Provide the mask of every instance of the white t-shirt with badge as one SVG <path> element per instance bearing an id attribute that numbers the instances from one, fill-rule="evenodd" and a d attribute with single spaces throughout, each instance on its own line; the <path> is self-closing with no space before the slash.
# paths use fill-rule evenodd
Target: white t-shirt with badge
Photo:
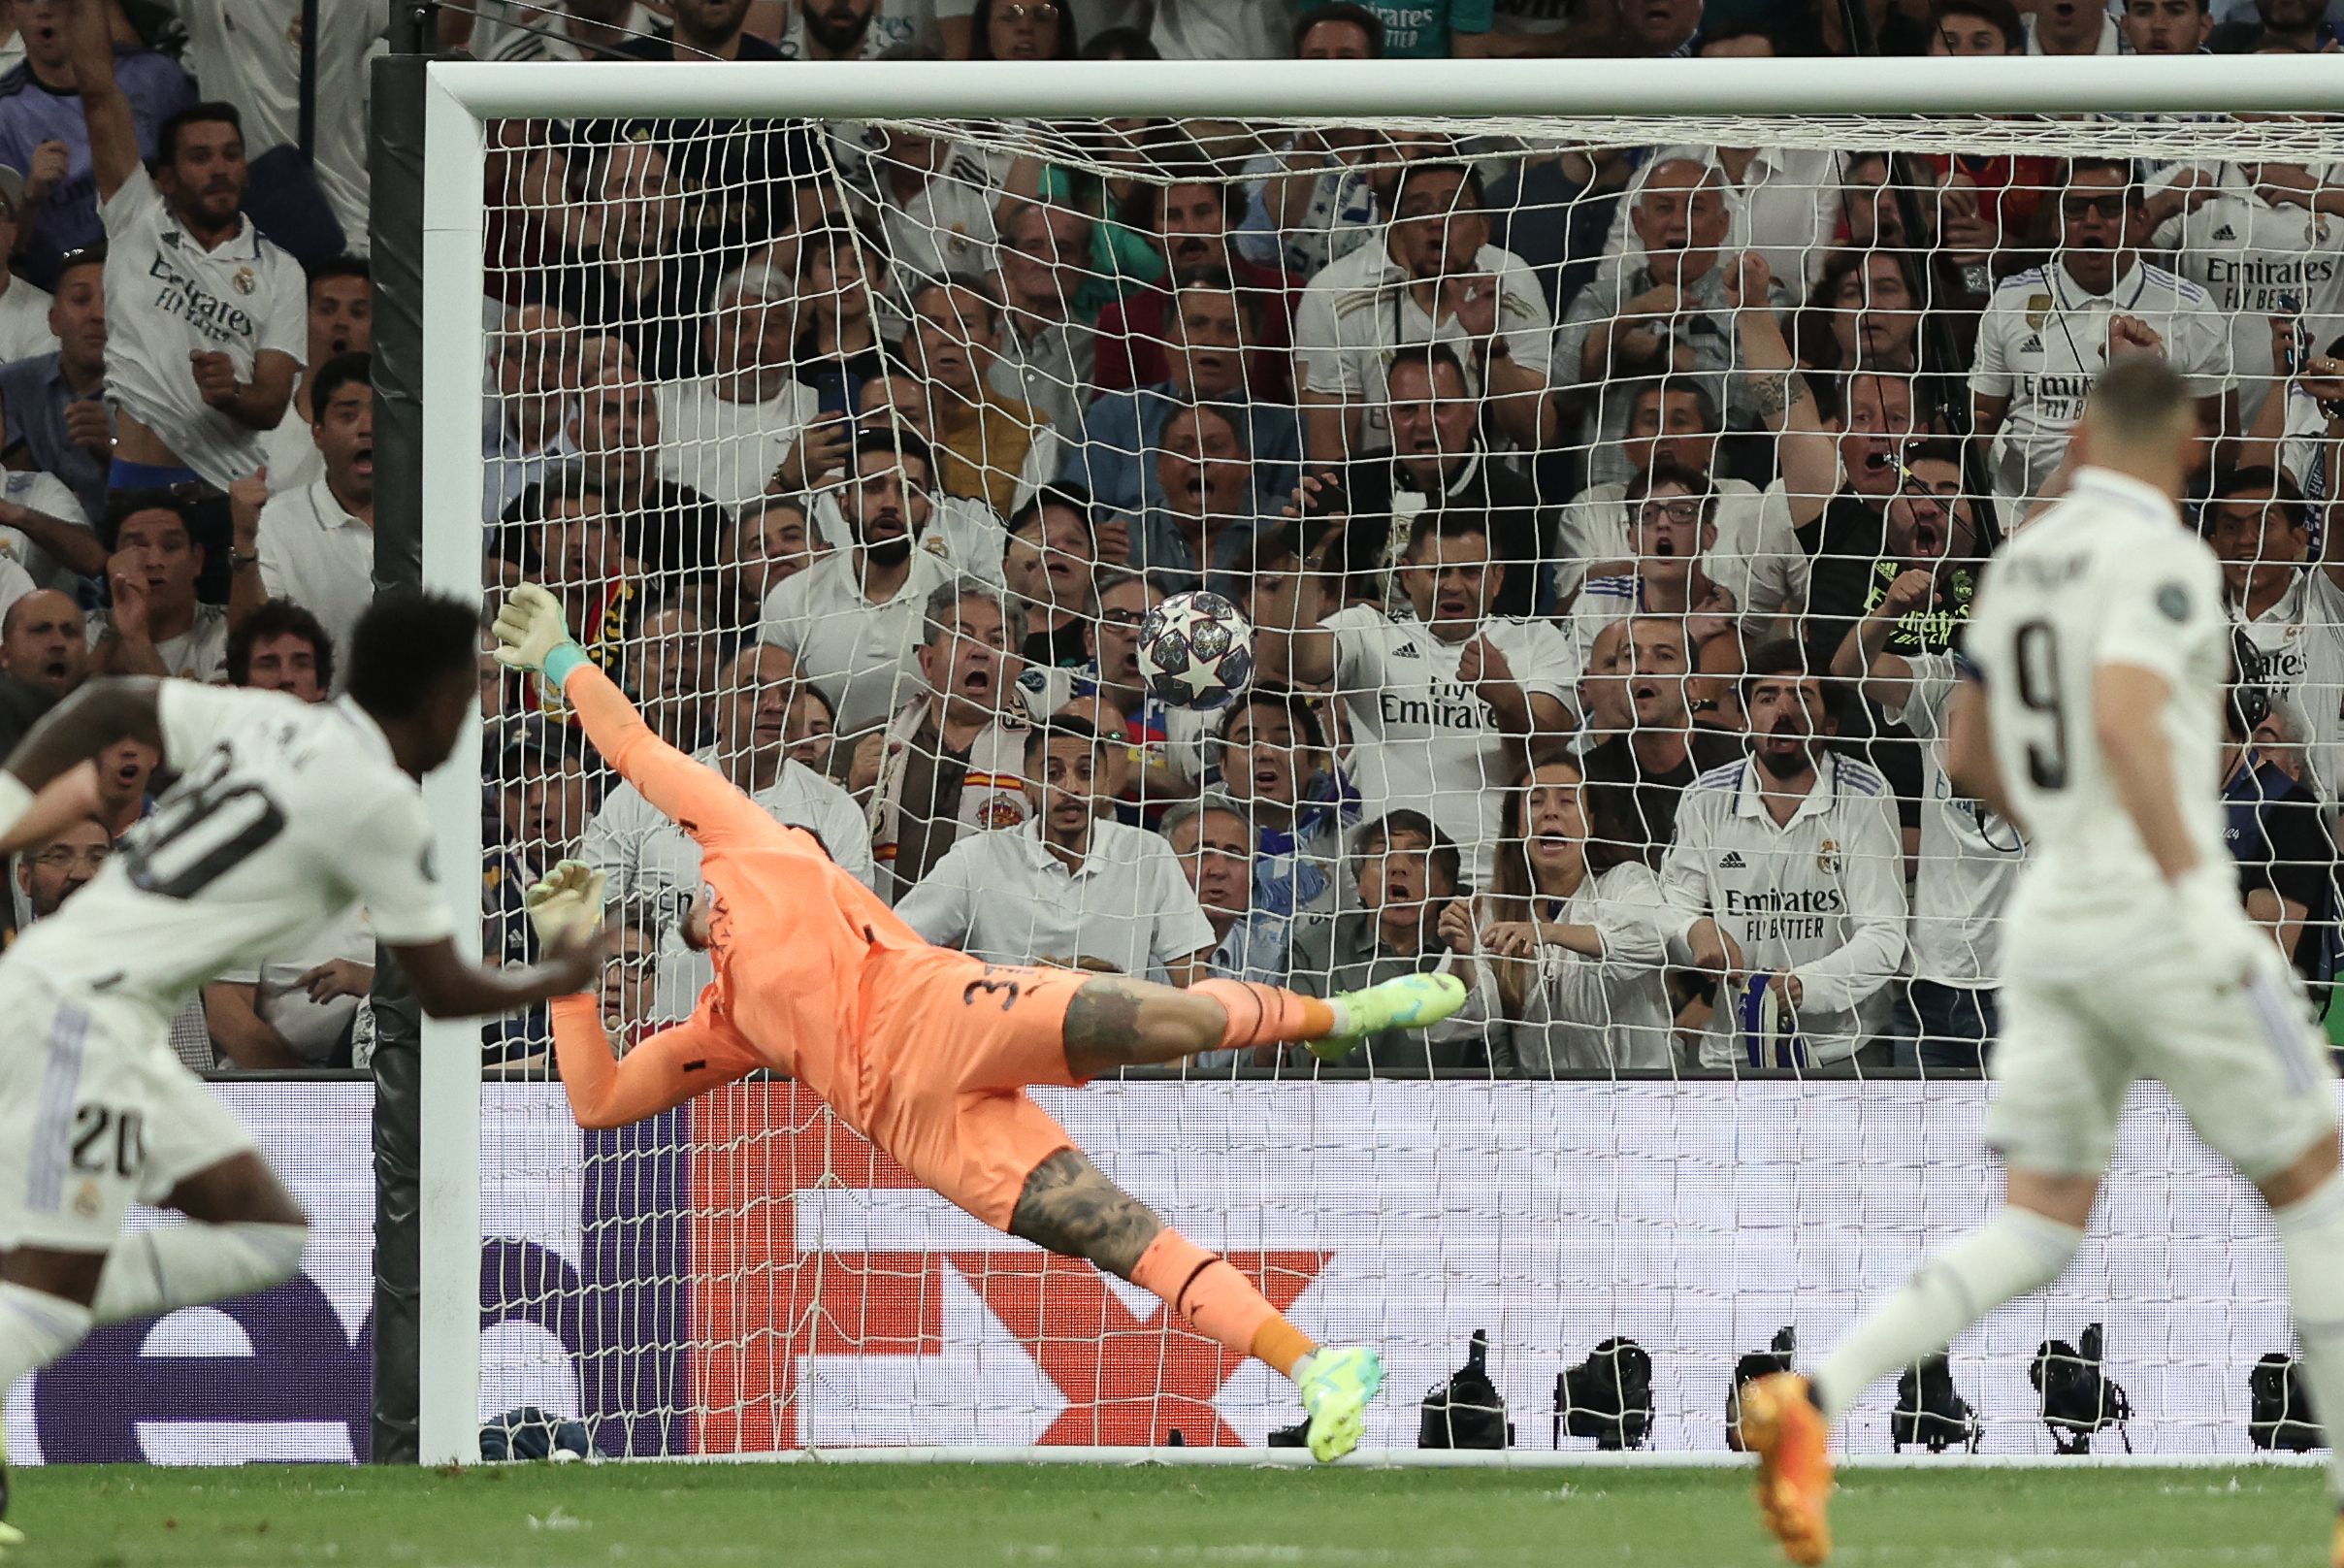
<path id="1" fill-rule="evenodd" d="M 1945 768 L 1945 716 L 1959 679 L 1952 653 L 1909 654 L 1910 686 L 1905 706 L 1890 717 L 1905 725 L 1926 744 L 1923 753 L 1924 791 L 1911 932 L 1915 977 L 1965 990 L 1998 985 L 2003 913 L 2027 847 L 2014 826 L 1977 801 L 1954 792 Z"/>
<path id="2" fill-rule="evenodd" d="M 151 430 L 180 462 L 222 490 L 254 472 L 265 462 L 261 435 L 205 403 L 193 376 L 189 356 L 196 351 L 225 351 L 240 381 L 250 380 L 257 354 L 279 351 L 301 365 L 307 353 L 307 289 L 302 268 L 244 217 L 237 234 L 207 251 L 187 236 L 142 166 L 100 208 L 109 248 L 104 279 L 108 308 L 107 378 L 109 398 Z"/>
<path id="3" fill-rule="evenodd" d="M 2323 797 L 2333 801 L 2344 788 L 2338 774 L 2344 771 L 2344 590 L 2316 566 L 2303 569 L 2285 594 L 2259 617 L 2243 621 L 2234 603 L 2227 609 L 2263 659 L 2263 683 L 2295 699 L 2309 724 L 2308 753 Z"/>
<path id="4" fill-rule="evenodd" d="M 2218 170 L 2216 193 L 2192 212 L 2174 216 L 2155 231 L 2158 247 L 2173 253 L 2176 271 L 2205 289 L 2215 310 L 2230 322 L 2230 372 L 2238 385 L 2241 418 L 2249 421 L 2284 376 L 2272 360 L 2269 319 L 2283 317 L 2301 321 L 2315 344 L 2323 346 L 2344 329 L 2344 221 L 2295 206 L 2270 203 L 2260 196 L 2233 164 Z"/>
<path id="5" fill-rule="evenodd" d="M 2015 274 L 1998 285 L 1981 316 L 1970 385 L 1974 394 L 2010 400 L 1994 444 L 1993 483 L 1997 496 L 2022 500 L 2037 496 L 2064 457 L 2067 437 L 2095 381 L 2105 367 L 2111 319 L 2119 313 L 2139 319 L 2163 338 L 2165 358 L 2186 378 L 2194 398 L 2217 397 L 2230 385 L 2230 329 L 2198 284 L 2137 258 L 2106 296 L 2088 293 L 2058 262 Z"/>
<path id="6" fill-rule="evenodd" d="M 1335 638 L 1335 693 L 1345 703 L 1353 747 L 1346 770 L 1362 795 L 1361 821 L 1371 821 L 1395 808 L 1421 810 L 1457 844 L 1469 879 L 1486 887 L 1502 827 L 1503 790 L 1515 771 L 1520 742 L 1500 731 L 1488 703 L 1457 678 L 1463 648 L 1472 638 L 1445 642 L 1412 613 L 1397 618 L 1372 606 L 1356 605 L 1335 612 L 1321 624 Z M 1576 665 L 1568 637 L 1543 620 L 1491 617 L 1478 631 L 1505 658 L 1523 692 L 1571 703 Z"/>

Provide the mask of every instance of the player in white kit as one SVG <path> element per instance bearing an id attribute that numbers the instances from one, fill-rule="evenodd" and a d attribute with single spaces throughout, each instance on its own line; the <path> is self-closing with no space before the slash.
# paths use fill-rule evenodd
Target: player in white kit
<path id="1" fill-rule="evenodd" d="M 1937 1352 L 2000 1306 L 2059 1278 L 2082 1241 L 2128 1087 L 2138 1077 L 2163 1081 L 2203 1139 L 2258 1187 L 2274 1215 L 2308 1390 L 2318 1409 L 2344 1412 L 2344 1179 L 2339 1178 L 2333 1082 L 2304 996 L 2271 938 L 2245 919 L 2224 836 L 2218 769 L 2230 645 L 2219 563 L 2177 511 L 2196 428 L 2191 388 L 2161 357 L 2123 357 L 2098 380 L 2075 434 L 2068 494 L 1997 552 L 1976 598 L 1966 649 L 1973 670 L 1949 711 L 1946 766 L 1955 785 L 2024 828 L 2034 857 L 2017 878 L 2002 953 L 2003 1025 L 1985 1136 L 2005 1160 L 2005 1204 L 1988 1224 L 1928 1258 L 1900 1291 L 1860 1320 L 1807 1378 L 1783 1372 L 1749 1385 L 1741 1403 L 1744 1442 L 1761 1454 L 1760 1512 L 1793 1562 L 1817 1563 L 1828 1554 L 1829 1427 L 1872 1383 Z M 2331 1463 L 2331 1486 L 2344 1497 L 2344 1451 Z M 2333 1547 L 2344 1568 L 2344 1526 Z"/>
<path id="2" fill-rule="evenodd" d="M 431 834 L 416 780 L 447 758 L 477 696 L 478 610 L 460 601 L 401 592 L 376 600 L 354 628 L 347 695 L 315 706 L 281 694 L 140 677 L 90 681 L 33 728 L 0 770 L 0 854 L 39 840 L 96 807 L 96 774 L 86 762 L 126 735 L 158 746 L 179 779 L 98 876 L 57 915 L 29 927 L 0 963 L 0 1389 L 71 1351 L 94 1326 L 237 1296 L 288 1278 L 301 1267 L 307 1218 L 233 1117 L 177 1059 L 167 1041 L 168 1023 L 204 982 L 289 948 L 362 903 L 430 1015 L 496 1015 L 598 984 L 600 944 L 564 947 L 534 968 L 481 969 L 456 954 L 453 918 L 434 880 Z M 133 1201 L 178 1209 L 189 1224 L 119 1233 Z M 0 1519 L 0 1550 L 22 1538 Z M 5 1454 L 0 1454 L 0 1515 L 6 1506 Z"/>

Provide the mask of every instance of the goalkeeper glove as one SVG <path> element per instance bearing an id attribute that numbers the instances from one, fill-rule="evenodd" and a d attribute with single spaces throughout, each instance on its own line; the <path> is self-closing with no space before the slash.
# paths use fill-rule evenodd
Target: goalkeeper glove
<path id="1" fill-rule="evenodd" d="M 571 946 L 591 938 L 602 923 L 605 876 L 578 861 L 564 861 L 529 891 L 525 903 L 528 917 L 546 952 Z"/>
<path id="2" fill-rule="evenodd" d="M 512 590 L 494 621 L 498 661 L 509 669 L 540 672 L 557 692 L 570 671 L 587 659 L 583 650 L 570 636 L 559 602 L 544 587 L 525 582 Z"/>

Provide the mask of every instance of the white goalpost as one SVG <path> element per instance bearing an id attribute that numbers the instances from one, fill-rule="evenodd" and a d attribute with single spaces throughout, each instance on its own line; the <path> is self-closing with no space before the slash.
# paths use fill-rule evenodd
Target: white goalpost
<path id="1" fill-rule="evenodd" d="M 477 598 L 524 572 L 564 572 L 554 480 L 583 443 L 613 463 L 648 408 L 664 427 L 633 455 L 658 471 L 665 544 L 633 535 L 576 602 L 604 611 L 628 685 L 717 751 L 734 735 L 713 669 L 728 637 L 784 646 L 820 685 L 819 631 L 798 639 L 775 605 L 781 579 L 748 572 L 719 539 L 784 490 L 815 548 L 857 539 L 837 477 L 756 483 L 831 412 L 829 382 L 759 421 L 685 384 L 736 367 L 730 328 L 659 292 L 778 314 L 774 343 L 822 341 L 813 278 L 837 276 L 839 249 L 908 234 L 931 259 L 861 274 L 876 340 L 845 387 L 955 375 L 933 349 L 893 346 L 1022 243 L 1021 205 L 1086 208 L 1085 251 L 1136 270 L 1104 305 L 1068 309 L 1080 376 L 989 326 L 997 407 L 1074 409 L 1035 418 L 1008 456 L 953 437 L 919 571 L 973 581 L 1076 649 L 1020 699 L 1102 702 L 1114 686 L 1078 654 L 1101 637 L 1102 606 L 1032 600 L 1001 556 L 1008 524 L 1069 472 L 1131 489 L 1118 539 L 1187 538 L 1158 468 L 1169 425 L 1109 439 L 1087 393 L 1105 354 L 1134 386 L 1150 366 L 1197 353 L 1177 300 L 1112 343 L 1096 324 L 1131 320 L 1142 292 L 1217 286 L 1235 299 L 1236 353 L 1250 364 L 1267 310 L 1291 310 L 1294 449 L 1271 454 L 1259 386 L 1217 452 L 1194 414 L 1199 511 L 1239 465 L 1249 529 L 1282 536 L 1276 506 L 1328 442 L 1385 473 L 1400 394 L 1388 343 L 1248 283 L 1162 283 L 1117 248 L 1172 185 L 1216 187 L 1248 278 L 1381 245 L 1389 169 L 1430 146 L 1469 167 L 1522 249 L 1534 226 L 1570 235 L 1477 332 L 1436 303 L 1431 339 L 1476 397 L 1490 397 L 1477 450 L 1537 492 L 1532 539 L 1509 557 L 1491 521 L 1488 583 L 1514 582 L 1523 705 L 1545 695 L 1588 743 L 1602 739 L 1605 617 L 1593 612 L 1611 583 L 1621 616 L 1677 621 L 1687 669 L 1721 635 L 1743 655 L 1779 635 L 1823 649 L 1877 604 L 1901 567 L 1892 512 L 1922 494 L 1980 555 L 2012 524 L 2048 472 L 2023 431 L 2023 392 L 1999 443 L 1931 441 L 1931 408 L 1972 402 L 1965 377 L 1995 278 L 1976 297 L 1884 230 L 1949 210 L 1937 176 L 1857 213 L 1854 162 L 1898 154 L 1874 186 L 1955 153 L 2007 172 L 1978 278 L 2028 252 L 2061 193 L 2028 186 L 2036 163 L 2126 159 L 2153 197 L 2179 170 L 2310 169 L 2314 191 L 2344 192 L 2344 71 L 2328 58 L 493 65 L 435 62 L 426 92 L 422 571 L 428 585 Z M 1253 1063 L 1036 1094 L 1110 1174 L 1202 1244 L 1224 1253 L 1303 1328 L 1383 1347 L 1393 1373 L 1366 1446 L 1413 1454 L 1420 1399 L 1486 1333 L 1519 1462 L 1614 1462 L 1591 1357 L 1618 1337 L 1649 1356 L 1648 1414 L 1628 1446 L 1644 1456 L 1722 1463 L 1736 1360 L 1785 1329 L 1819 1347 L 1932 1246 L 1976 1222 L 1997 1191 L 1976 1078 L 1844 1068 L 1823 1027 L 1733 1022 L 1725 995 L 1649 1030 L 1659 1057 L 1530 1061 L 1523 985 L 1475 935 L 1452 962 L 1476 988 L 1480 1032 L 1411 1081 L 1253 1071 Z M 913 1184 L 800 1088 L 745 1082 L 617 1133 L 581 1133 L 544 1071 L 486 1072 L 478 1025 L 425 1020 L 422 1107 L 421 1462 L 476 1462 L 481 1424 L 529 1404 L 581 1418 L 607 1457 L 1257 1458 L 1268 1434 L 1300 1419 L 1285 1385 L 1164 1323 L 1160 1305 L 1094 1271 L 996 1235 Z M 2196 1145 L 2177 1108 L 2145 1088 L 2128 1105 L 2110 1188 L 2077 1267 L 1956 1344 L 1951 1371 L 1978 1421 L 1980 1463 L 2047 1459 L 2053 1446 L 2030 1379 L 2038 1347 L 2106 1324 L 2106 1376 L 2130 1394 L 2125 1431 L 2099 1437 L 2147 1462 L 2238 1461 L 2249 1447 L 2247 1376 L 2291 1345 L 2278 1257 L 2253 1193 Z M 1664 314 L 1658 367 L 1590 373 L 1589 334 L 1622 345 L 1626 313 L 1573 319 L 1644 241 L 1623 212 L 1678 148 L 1779 148 L 1778 168 L 1832 170 L 1829 188 L 1782 177 L 1773 218 L 1736 198 L 1727 248 L 1765 253 L 1779 289 Z M 2198 352 L 2235 437 L 2343 526 L 2344 415 L 2315 414 L 2301 366 L 2344 333 L 2344 209 L 2280 259 L 2323 259 L 2327 298 L 2207 318 L 2156 318 L 2173 353 Z M 1357 827 L 1421 800 L 1461 855 L 1449 875 L 1487 891 L 1507 778 L 1462 800 L 1405 715 L 1353 702 L 1365 654 L 1298 699 L 1322 714 L 1328 887 L 1313 918 L 1364 918 L 1348 853 Z M 777 232 L 688 255 L 679 183 L 654 189 L 602 151 L 531 126 L 681 124 L 704 139 L 781 146 L 783 121 L 816 121 Z M 517 709 L 425 784 L 443 866 L 512 865 L 613 842 L 608 787 L 505 792 Z M 1919 741 L 1879 720 L 1896 951 L 1845 1009 L 1858 1062 L 1883 1064 L 1913 980 L 1936 980 L 1934 949 L 1910 917 L 1947 886 Z M 648 283 L 603 336 L 624 341 L 623 373 L 577 358 L 598 325 L 576 321 L 561 349 L 568 381 L 504 360 L 539 352 L 511 312 L 569 300 L 552 280 L 591 237 L 612 275 Z M 1125 814 L 1147 825 L 1171 799 L 1244 794 L 1221 777 L 1215 721 L 1122 714 L 1136 756 Z M 641 950 L 611 984 L 627 1028 L 674 1021 L 701 976 L 675 941 L 678 886 L 644 873 L 628 894 Z M 1830 519 L 1866 377 L 1897 379 L 1900 475 L 1860 560 Z M 1697 392 L 1718 489 L 1672 498 L 1672 462 L 1620 457 L 1642 391 Z M 1391 490 L 1384 553 L 1360 555 L 1321 604 L 1381 625 L 1411 614 L 1398 558 L 1438 499 Z M 2311 790 L 2344 753 L 2344 664 L 2272 665 Z M 1385 133 L 1380 150 L 1282 219 L 1262 193 L 1301 137 L 1333 125 Z M 1664 611 L 1638 565 L 1639 507 L 1683 500 L 1708 533 L 1686 602 Z M 841 736 L 925 699 L 908 654 L 898 668 L 858 663 L 823 694 Z M 1266 582 L 1332 569 L 1267 542 L 1223 577 L 1274 630 Z M 1499 397 L 1498 359 L 1532 363 L 1560 411 L 1524 440 Z M 1773 906 L 1862 924 L 1846 866 L 1872 852 L 1836 839 L 1808 854 L 1834 901 Z M 1884 305 L 1854 261 L 1856 305 L 1831 296 L 1851 274 L 1832 253 L 1872 243 L 1924 298 Z M 537 448 L 499 467 L 500 400 L 543 400 Z M 1877 1389 L 1851 1422 L 1850 1450 L 1890 1460 L 1894 1394 Z M 951 150 L 918 200 L 890 195 L 890 160 L 936 143 Z M 887 883 L 929 822 L 894 824 L 863 799 Z M 1349 959 L 1295 936 L 1290 979 L 1334 988 Z M 1545 159 L 1594 173 L 1554 206 L 1531 193 Z M 1969 590 L 1945 588 L 1946 625 L 1919 630 L 1913 652 L 1941 656 Z M 1225 535 L 1200 516 L 1195 575 L 1211 584 Z M 2037 335 L 2073 332 L 2064 296 L 2027 311 Z M 1805 231 L 1769 228 L 1805 198 Z M 1925 458 L 1948 466 L 1942 481 L 1915 476 Z"/>

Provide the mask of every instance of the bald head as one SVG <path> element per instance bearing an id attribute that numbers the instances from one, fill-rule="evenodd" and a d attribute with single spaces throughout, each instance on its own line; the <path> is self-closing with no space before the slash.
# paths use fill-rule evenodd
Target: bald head
<path id="1" fill-rule="evenodd" d="M 70 597 L 52 590 L 38 590 L 18 598 L 0 618 L 0 671 L 56 696 L 63 696 L 81 683 L 86 669 L 86 640 L 84 616 Z"/>

